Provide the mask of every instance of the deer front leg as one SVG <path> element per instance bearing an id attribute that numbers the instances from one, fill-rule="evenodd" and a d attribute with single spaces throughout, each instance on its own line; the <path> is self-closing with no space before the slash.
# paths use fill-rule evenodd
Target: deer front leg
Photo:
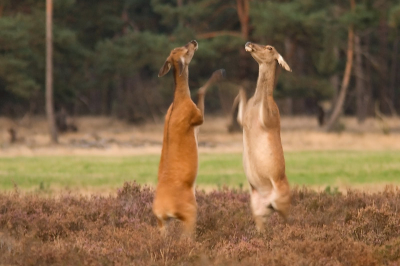
<path id="1" fill-rule="evenodd" d="M 206 88 L 203 87 L 199 89 L 198 94 L 198 99 L 197 108 L 194 108 L 194 110 L 192 118 L 190 123 L 194 126 L 198 126 L 202 124 L 203 124 L 204 118 L 204 101 Z M 196 136 L 198 132 L 198 128 L 196 131 Z"/>
<path id="2" fill-rule="evenodd" d="M 243 120 L 244 112 L 246 107 L 247 101 L 246 93 L 244 89 L 245 88 L 240 88 L 238 96 L 235 99 L 235 103 L 238 99 L 239 102 L 237 118 L 239 125 L 243 126 Z"/>
<path id="3" fill-rule="evenodd" d="M 198 108 L 194 107 L 194 109 L 192 113 L 192 117 L 190 121 L 190 124 L 193 126 L 198 126 L 202 124 L 203 124 L 203 119 L 204 119 L 202 111 Z"/>
<path id="4" fill-rule="evenodd" d="M 213 84 L 218 81 L 222 80 L 225 76 L 225 71 L 224 69 L 220 69 L 218 70 L 213 72 L 213 73 L 209 79 L 198 91 L 198 101 L 197 106 L 200 111 L 202 116 L 204 117 L 204 100 L 207 89 Z"/>
<path id="5" fill-rule="evenodd" d="M 225 71 L 224 69 L 220 69 L 218 70 L 213 72 L 212 76 L 209 79 L 198 91 L 198 102 L 197 106 L 201 111 L 201 112 L 204 117 L 204 100 L 205 94 L 208 88 L 214 83 L 218 81 L 219 81 L 225 77 Z"/>
<path id="6" fill-rule="evenodd" d="M 204 86 L 200 88 L 197 94 L 198 96 L 197 108 L 199 109 L 202 116 L 204 117 L 204 104 L 205 94 L 208 86 L 206 87 Z"/>
<path id="7" fill-rule="evenodd" d="M 200 125 L 203 123 L 204 119 L 204 100 L 206 91 L 209 85 L 207 84 L 210 82 L 207 82 L 206 85 L 200 88 L 197 94 L 198 96 L 197 109 L 196 107 L 193 113 L 193 116 L 191 120 L 191 125 L 196 126 Z"/>
<path id="8" fill-rule="evenodd" d="M 190 122 L 190 124 L 194 126 L 198 126 L 202 124 L 204 120 L 204 100 L 206 91 L 209 85 L 207 84 L 210 82 L 207 82 L 206 85 L 205 85 L 199 89 L 197 94 L 198 96 L 197 108 L 194 108 L 193 115 L 192 113 L 192 118 Z"/>

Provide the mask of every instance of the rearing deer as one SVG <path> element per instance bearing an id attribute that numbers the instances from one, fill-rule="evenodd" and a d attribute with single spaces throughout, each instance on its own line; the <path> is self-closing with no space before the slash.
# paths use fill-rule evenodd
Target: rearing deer
<path id="1" fill-rule="evenodd" d="M 253 97 L 247 102 L 244 90 L 240 91 L 239 96 L 240 100 L 238 114 L 238 122 L 243 126 L 243 164 L 245 173 L 251 189 L 251 205 L 257 228 L 259 231 L 263 231 L 266 217 L 276 210 L 286 221 L 290 205 L 290 193 L 289 184 L 285 172 L 285 163 L 280 134 L 280 117 L 279 110 L 273 98 L 273 91 L 275 83 L 276 61 L 287 71 L 291 71 L 290 68 L 275 48 L 269 45 L 265 46 L 247 42 L 244 49 L 249 52 L 259 65 L 259 74 L 255 93 Z"/>
<path id="2" fill-rule="evenodd" d="M 173 72 L 175 84 L 174 100 L 167 112 L 164 127 L 163 143 L 158 173 L 158 181 L 155 198 L 153 204 L 153 211 L 157 218 L 159 228 L 162 234 L 166 235 L 166 222 L 171 218 L 175 218 L 183 221 L 184 231 L 186 235 L 193 236 L 196 222 L 197 210 L 197 205 L 195 197 L 195 180 L 197 175 L 198 167 L 197 135 L 199 127 L 203 122 L 204 112 L 204 98 L 206 90 L 214 81 L 216 81 L 224 75 L 224 70 L 215 71 L 209 80 L 198 92 L 198 102 L 197 107 L 191 99 L 188 83 L 188 66 L 195 52 L 198 48 L 198 43 L 193 40 L 184 46 L 173 49 L 160 70 L 158 76 L 164 76 L 173 66 Z"/>

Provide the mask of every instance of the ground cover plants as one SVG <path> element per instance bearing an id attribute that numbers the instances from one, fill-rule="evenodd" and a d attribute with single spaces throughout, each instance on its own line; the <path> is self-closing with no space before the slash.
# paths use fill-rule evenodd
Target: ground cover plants
<path id="1" fill-rule="evenodd" d="M 371 194 L 350 190 L 345 195 L 333 190 L 317 192 L 304 188 L 293 188 L 292 199 L 293 206 L 289 223 L 285 225 L 278 215 L 271 215 L 267 225 L 267 230 L 263 236 L 257 233 L 251 216 L 247 191 L 222 189 L 209 192 L 197 191 L 198 213 L 197 232 L 195 242 L 179 238 L 179 223 L 171 222 L 169 234 L 164 240 L 159 236 L 151 207 L 154 192 L 151 188 L 141 186 L 135 183 L 126 183 L 118 191 L 116 196 L 104 197 L 100 196 L 82 197 L 66 193 L 55 197 L 51 196 L 47 197 L 13 191 L 0 194 L 0 265 L 400 265 L 400 190 L 389 186 L 382 192 Z"/>
<path id="2" fill-rule="evenodd" d="M 94 192 L 100 189 L 108 189 L 108 192 L 114 191 L 124 183 L 135 180 L 139 183 L 152 185 L 156 184 L 158 166 L 160 154 L 124 156 L 70 156 L 0 157 L 0 190 L 12 190 L 15 183 L 22 190 L 47 190 L 56 192 L 60 189 L 78 190 L 87 188 Z M 323 188 L 329 185 L 333 187 L 344 185 L 387 183 L 399 182 L 400 170 L 400 153 L 396 151 L 298 151 L 285 153 L 287 173 L 290 184 L 295 185 L 319 186 Z M 199 170 L 196 184 L 201 188 L 219 188 L 223 186 L 236 187 L 246 186 L 246 180 L 243 170 L 241 153 L 201 153 L 199 157 Z"/>

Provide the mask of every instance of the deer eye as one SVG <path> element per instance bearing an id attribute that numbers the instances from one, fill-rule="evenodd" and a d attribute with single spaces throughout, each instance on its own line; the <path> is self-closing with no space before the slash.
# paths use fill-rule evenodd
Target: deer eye
<path id="1" fill-rule="evenodd" d="M 267 45 L 266 49 L 271 50 L 272 50 L 272 47 L 268 46 Z"/>

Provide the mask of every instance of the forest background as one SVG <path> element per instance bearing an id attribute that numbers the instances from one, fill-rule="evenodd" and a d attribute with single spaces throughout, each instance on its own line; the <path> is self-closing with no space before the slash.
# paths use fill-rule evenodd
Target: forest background
<path id="1" fill-rule="evenodd" d="M 396 0 L 319 1 L 305 0 L 284 1 L 230 0 L 226 1 L 206 0 L 167 1 L 163 0 L 105 0 L 91 1 L 71 0 L 59 1 L 55 0 L 54 5 L 53 27 L 54 31 L 54 95 L 55 111 L 66 110 L 69 115 L 101 115 L 112 116 L 136 123 L 141 121 L 161 118 L 171 101 L 173 93 L 172 74 L 158 80 L 157 73 L 171 49 L 196 38 L 200 47 L 190 66 L 190 88 L 196 91 L 216 69 L 226 68 L 227 79 L 207 95 L 206 108 L 208 113 L 230 112 L 233 100 L 241 86 L 250 94 L 254 90 L 258 72 L 257 64 L 244 50 L 244 45 L 247 41 L 274 45 L 293 69 L 292 73 L 280 73 L 275 92 L 282 115 L 315 115 L 322 109 L 329 115 L 340 100 L 340 112 L 356 116 L 360 123 L 367 117 L 379 114 L 394 115 L 400 110 L 399 44 L 400 16 L 400 3 Z M 45 114 L 45 1 L 29 0 L 1 0 L 0 5 L 0 115 L 18 117 L 28 114 L 38 115 Z M 342 100 L 339 92 L 346 86 L 346 75 L 348 87 Z"/>

